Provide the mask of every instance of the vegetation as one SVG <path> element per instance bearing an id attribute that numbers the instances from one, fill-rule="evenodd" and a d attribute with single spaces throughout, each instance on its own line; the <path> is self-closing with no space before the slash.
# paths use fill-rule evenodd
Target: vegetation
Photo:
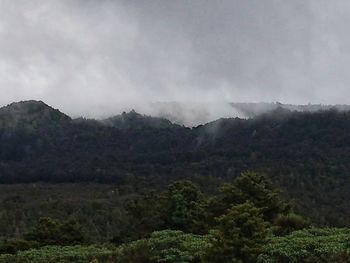
<path id="1" fill-rule="evenodd" d="M 87 182 L 113 184 L 117 185 L 120 192 L 127 188 L 130 194 L 139 194 L 141 189 L 163 189 L 169 184 L 178 180 L 187 179 L 197 183 L 207 193 L 213 193 L 218 186 L 236 177 L 246 170 L 253 170 L 266 175 L 271 182 L 284 190 L 284 194 L 288 199 L 292 199 L 299 213 L 308 215 L 315 223 L 342 227 L 350 225 L 349 216 L 350 208 L 348 204 L 350 183 L 347 177 L 350 167 L 349 150 L 347 146 L 350 142 L 350 113 L 331 110 L 316 112 L 293 112 L 280 108 L 252 119 L 223 119 L 191 129 L 177 125 L 172 125 L 161 119 L 152 119 L 134 112 L 125 114 L 108 121 L 74 120 L 41 102 L 31 101 L 13 104 L 0 109 L 0 184 L 11 184 L 45 182 L 50 183 L 78 183 Z"/>
<path id="2" fill-rule="evenodd" d="M 209 237 L 185 233 L 181 231 L 173 230 L 164 230 L 162 231 L 153 232 L 149 238 L 136 241 L 120 246 L 117 250 L 117 262 L 167 262 L 182 263 L 199 262 L 203 256 L 206 249 L 209 245 Z"/>
<path id="3" fill-rule="evenodd" d="M 101 247 L 89 246 L 82 227 L 74 221 L 61 222 L 50 218 L 41 218 L 34 227 L 19 239 L 4 240 L 0 247 L 4 260 L 10 260 L 14 262 L 24 262 L 29 259 L 33 262 L 68 262 L 91 262 L 88 260 L 97 260 L 103 262 L 211 262 L 256 262 L 258 256 L 262 254 L 265 245 L 273 232 L 285 234 L 308 225 L 296 224 L 304 219 L 297 215 L 291 216 L 291 209 L 269 182 L 261 176 L 252 172 L 245 172 L 232 182 L 220 187 L 221 191 L 216 195 L 210 196 L 206 195 L 194 184 L 188 180 L 176 182 L 168 186 L 167 190 L 163 192 L 146 194 L 138 199 L 125 200 L 125 206 L 127 219 L 126 228 L 111 240 L 110 244 Z M 277 209 L 273 209 L 274 213 L 270 213 L 271 209 L 265 209 L 270 205 Z M 295 219 L 283 221 L 283 217 Z M 222 202 L 218 210 L 217 206 Z"/>
<path id="4" fill-rule="evenodd" d="M 95 263 L 97 262 L 102 263 L 113 262 L 114 255 L 114 251 L 110 249 L 106 248 L 91 246 L 71 246 L 67 247 L 63 246 L 49 246 L 38 249 L 34 249 L 23 251 L 21 251 L 14 255 L 8 254 L 4 254 L 0 255 L 0 262 L 3 263 L 66 263 L 72 262 L 77 263 Z"/>
<path id="5" fill-rule="evenodd" d="M 128 113 L 124 112 L 120 115 L 115 116 L 101 121 L 101 123 L 107 126 L 114 127 L 120 129 L 134 129 L 157 128 L 169 128 L 182 127 L 172 123 L 167 119 L 152 117 L 148 116 L 139 114 L 133 110 Z"/>
<path id="6" fill-rule="evenodd" d="M 293 232 L 292 234 L 284 237 L 271 237 L 268 245 L 264 247 L 265 252 L 259 256 L 259 263 L 286 262 L 349 262 L 350 258 L 349 252 L 350 244 L 350 229 L 344 229 L 324 228 L 322 229 L 310 229 Z"/>
<path id="7" fill-rule="evenodd" d="M 57 221 L 50 218 L 41 218 L 36 226 L 29 232 L 25 234 L 25 239 L 28 241 L 37 242 L 40 246 L 51 245 L 66 245 L 79 244 L 84 243 L 85 238 L 81 230 L 81 226 L 79 226 L 76 222 L 72 221 L 61 223 Z"/>
<path id="8" fill-rule="evenodd" d="M 261 211 L 248 201 L 243 204 L 237 205 L 231 208 L 223 215 L 218 218 L 217 219 L 218 224 L 216 228 L 212 233 L 211 245 L 207 252 L 206 259 L 209 262 L 256 262 L 257 255 L 259 255 L 267 237 L 267 225 L 263 218 Z"/>
<path id="9" fill-rule="evenodd" d="M 243 262 L 350 262 L 349 247 L 350 207 L 348 203 L 350 182 L 347 177 L 349 169 L 350 113 L 331 110 L 313 113 L 301 113 L 280 109 L 252 119 L 224 119 L 191 129 L 173 124 L 163 119 L 147 117 L 131 112 L 102 121 L 80 119 L 74 120 L 41 102 L 30 101 L 12 104 L 0 110 L 0 262 L 81 262 L 94 263 L 133 262 L 137 263 L 170 262 Z"/>

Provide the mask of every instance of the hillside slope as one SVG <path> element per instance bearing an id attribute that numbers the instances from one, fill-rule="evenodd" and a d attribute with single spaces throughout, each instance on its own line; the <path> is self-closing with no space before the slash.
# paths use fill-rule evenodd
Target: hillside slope
<path id="1" fill-rule="evenodd" d="M 284 188 L 290 197 L 295 198 L 300 210 L 305 211 L 321 223 L 331 223 L 335 225 L 350 225 L 349 187 L 350 155 L 350 113 L 331 110 L 312 113 L 292 112 L 285 109 L 279 109 L 252 119 L 221 119 L 211 123 L 191 129 L 175 125 L 167 127 L 139 127 L 119 128 L 93 121 L 72 121 L 67 117 L 50 110 L 39 111 L 24 118 L 16 117 L 18 121 L 16 125 L 8 124 L 9 116 L 16 115 L 8 107 L 5 114 L 0 114 L 2 126 L 0 130 L 0 183 L 57 182 L 112 182 L 122 185 L 131 185 L 136 188 L 159 188 L 176 179 L 189 178 L 201 184 L 207 191 L 211 191 L 220 183 L 236 176 L 246 170 L 256 170 L 266 174 L 278 185 Z M 21 128 L 31 122 L 32 129 Z M 6 127 L 12 127 L 9 133 Z"/>

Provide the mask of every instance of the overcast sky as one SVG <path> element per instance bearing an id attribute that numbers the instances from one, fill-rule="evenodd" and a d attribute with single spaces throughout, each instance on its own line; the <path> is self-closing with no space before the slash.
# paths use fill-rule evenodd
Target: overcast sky
<path id="1" fill-rule="evenodd" d="M 166 101 L 223 103 L 229 101 L 278 101 L 288 103 L 350 103 L 350 1 L 340 0 L 188 0 L 0 0 L 0 105 L 14 101 L 32 99 L 40 99 L 72 115 L 96 116 L 103 113 L 131 108 L 143 109 L 141 105 L 151 102 Z"/>

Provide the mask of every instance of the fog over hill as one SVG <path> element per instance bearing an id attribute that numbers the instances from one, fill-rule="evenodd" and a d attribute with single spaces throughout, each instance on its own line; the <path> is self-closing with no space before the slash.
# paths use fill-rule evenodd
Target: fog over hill
<path id="1" fill-rule="evenodd" d="M 279 101 L 292 104 L 350 104 L 349 88 L 350 84 L 349 70 L 349 16 L 350 6 L 348 1 L 340 0 L 335 3 L 323 0 L 291 1 L 226 0 L 220 1 L 147 1 L 103 0 L 99 1 L 41 0 L 30 1 L 20 0 L 0 0 L 0 105 L 15 101 L 31 99 L 42 100 L 74 117 L 82 116 L 96 118 L 106 118 L 114 114 L 134 109 L 138 112 L 157 116 L 163 114 L 188 125 L 196 124 L 222 117 L 247 115 L 246 111 L 226 106 L 231 102 Z M 154 108 L 153 102 L 173 102 L 170 106 L 161 104 Z M 163 109 L 159 114 L 157 107 Z"/>
<path id="2" fill-rule="evenodd" d="M 328 110 L 333 108 L 342 111 L 346 111 L 350 110 L 350 105 L 334 105 L 312 104 L 301 105 L 285 104 L 278 102 L 271 103 L 263 102 L 252 103 L 254 102 L 240 103 L 233 102 L 227 103 L 220 102 L 194 103 L 166 102 L 151 103 L 150 106 L 146 108 L 146 113 L 153 116 L 163 117 L 172 121 L 173 122 L 187 126 L 194 126 L 207 123 L 222 118 L 229 118 L 233 117 L 246 118 L 252 118 L 271 111 L 281 108 L 292 111 L 309 112 L 315 112 L 321 110 Z"/>
<path id="3" fill-rule="evenodd" d="M 251 118 L 222 118 L 206 124 L 190 128 L 175 124 L 165 118 L 153 117 L 132 111 L 114 115 L 110 118 L 100 119 L 71 118 L 41 101 L 23 101 L 0 108 L 0 184 L 34 183 L 38 182 L 55 183 L 79 183 L 84 182 L 115 183 L 121 186 L 134 185 L 140 189 L 161 187 L 174 180 L 189 179 L 202 183 L 209 188 L 213 187 L 212 181 L 221 182 L 237 176 L 243 171 L 252 170 L 266 174 L 278 185 L 285 189 L 286 193 L 300 202 L 300 211 L 306 211 L 314 219 L 322 223 L 332 222 L 340 226 L 349 225 L 350 208 L 348 204 L 350 184 L 348 178 L 350 167 L 350 111 L 346 111 L 349 106 L 292 105 L 276 103 L 244 104 L 230 104 L 234 111 L 238 110 L 245 116 L 259 114 Z M 322 212 L 317 212 L 314 207 L 322 207 Z M 335 196 L 339 205 L 334 207 Z"/>
<path id="4" fill-rule="evenodd" d="M 131 128 L 135 127 L 142 128 L 148 127 L 161 128 L 171 127 L 175 125 L 183 125 L 187 127 L 193 127 L 205 124 L 223 118 L 244 118 L 242 119 L 252 118 L 279 109 L 301 112 L 316 112 L 322 110 L 336 109 L 340 111 L 350 111 L 350 105 L 332 105 L 312 104 L 302 105 L 284 104 L 279 102 L 271 103 L 264 102 L 254 103 L 250 102 L 246 103 L 219 103 L 217 102 L 205 103 L 156 102 L 158 103 L 150 103 L 147 107 L 135 108 L 128 111 L 120 112 L 116 112 L 111 115 L 104 114 L 97 118 L 89 118 L 89 113 L 79 116 L 70 116 L 78 122 L 81 118 L 85 119 L 96 120 L 108 126 L 123 128 Z M 32 100 L 13 103 L 0 108 L 0 117 L 10 118 L 12 125 L 25 121 L 29 121 L 38 118 L 44 121 L 53 116 L 61 120 L 66 120 L 70 118 L 63 113 L 61 117 L 58 110 L 53 108 L 41 101 Z"/>

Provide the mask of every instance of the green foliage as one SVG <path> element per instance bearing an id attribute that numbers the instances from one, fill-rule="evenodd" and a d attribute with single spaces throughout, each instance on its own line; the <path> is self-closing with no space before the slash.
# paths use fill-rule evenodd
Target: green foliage
<path id="1" fill-rule="evenodd" d="M 274 228 L 273 230 L 275 235 L 287 235 L 297 230 L 301 230 L 310 226 L 310 223 L 308 222 L 302 217 L 293 213 L 290 213 L 286 215 L 280 214 L 274 223 Z"/>
<path id="2" fill-rule="evenodd" d="M 302 262 L 350 262 L 350 229 L 345 229 L 325 228 L 323 229 L 313 229 L 297 231 L 285 237 L 272 237 L 264 248 L 264 253 L 259 256 L 258 263 L 276 263 L 283 262 L 287 263 Z"/>
<path id="3" fill-rule="evenodd" d="M 238 262 L 251 263 L 256 262 L 256 258 L 262 250 L 262 247 L 266 241 L 267 233 L 267 225 L 263 218 L 260 209 L 256 208 L 252 203 L 246 201 L 246 203 L 234 206 L 217 219 L 218 224 L 217 229 L 212 232 L 211 246 L 206 253 L 206 258 L 207 262 Z"/>
<path id="4" fill-rule="evenodd" d="M 59 221 L 49 218 L 41 218 L 36 226 L 29 232 L 25 236 L 25 240 L 36 242 L 42 246 L 49 245 L 71 245 L 80 244 L 84 242 L 84 236 L 81 230 L 81 226 L 77 224 L 77 223 L 73 221 L 69 221 L 64 223 L 60 223 Z"/>
<path id="5" fill-rule="evenodd" d="M 184 263 L 191 262 L 199 262 L 205 250 L 209 244 L 209 240 L 208 236 L 203 236 L 191 234 L 186 234 L 180 231 L 165 230 L 163 231 L 159 231 L 152 234 L 149 240 L 149 245 L 151 253 L 152 259 L 155 262 Z"/>
<path id="6" fill-rule="evenodd" d="M 72 263 L 70 262 L 79 263 L 110 263 L 117 262 L 115 258 L 115 252 L 113 249 L 96 247 L 94 246 L 48 246 L 37 249 L 33 249 L 25 251 L 21 251 L 14 255 L 4 254 L 0 255 L 0 263 L 67 263 Z"/>
<path id="7" fill-rule="evenodd" d="M 128 241 L 140 239 L 146 237 L 152 232 L 163 229 L 174 229 L 194 233 L 204 233 L 207 231 L 206 220 L 206 204 L 207 200 L 199 188 L 190 181 L 177 181 L 169 186 L 165 192 L 158 194 L 152 192 L 144 195 L 138 198 L 134 198 L 127 201 L 125 206 L 128 218 L 129 220 L 125 223 L 129 226 L 112 239 L 112 243 L 119 244 Z"/>
<path id="8" fill-rule="evenodd" d="M 164 201 L 160 194 L 154 192 L 150 192 L 140 197 L 131 199 L 127 201 L 125 205 L 126 209 L 126 215 L 129 219 L 125 222 L 126 226 L 124 230 L 119 232 L 119 234 L 113 237 L 112 242 L 118 244 L 125 242 L 139 239 L 143 238 L 147 236 L 152 232 L 161 229 L 164 225 Z"/>
<path id="9" fill-rule="evenodd" d="M 0 245 L 0 254 L 14 254 L 18 252 L 18 251 L 27 250 L 32 249 L 30 248 L 35 248 L 39 247 L 39 243 L 38 243 L 34 241 L 30 241 L 22 239 L 6 239 L 8 240 L 4 240 Z"/>
<path id="10" fill-rule="evenodd" d="M 289 206 L 286 202 L 281 199 L 279 191 L 275 190 L 271 183 L 263 176 L 253 172 L 245 172 L 239 176 L 231 183 L 225 183 L 221 188 L 222 197 L 221 195 L 218 201 L 218 205 L 223 211 L 233 205 L 241 204 L 247 201 L 249 201 L 255 206 L 261 210 L 265 220 L 269 222 L 273 222 L 276 217 L 281 213 L 285 213 L 290 210 Z"/>
<path id="11" fill-rule="evenodd" d="M 155 263 L 159 262 L 170 263 L 184 263 L 199 262 L 208 244 L 208 237 L 184 233 L 180 231 L 166 230 L 153 233 L 149 238 L 139 240 L 121 245 L 117 248 L 113 247 L 81 246 L 82 245 L 70 246 L 47 246 L 40 248 L 23 251 L 19 251 L 16 255 L 4 254 L 0 255 L 0 263 L 66 263 L 70 262 L 81 263 L 90 263 L 94 262 L 103 263 Z"/>
<path id="12" fill-rule="evenodd" d="M 136 263 L 152 263 L 151 258 L 149 245 L 149 241 L 146 239 L 143 239 L 135 241 L 128 243 L 122 244 L 122 245 L 118 247 L 116 254 L 117 260 L 118 258 L 118 263 L 127 263 L 131 262 Z"/>
<path id="13" fill-rule="evenodd" d="M 150 238 L 139 240 L 120 246 L 117 254 L 118 262 L 123 263 L 133 262 L 134 263 L 143 263 L 150 262 L 154 263 L 158 262 L 171 263 L 181 263 L 200 262 L 202 256 L 209 244 L 209 240 L 208 236 L 203 236 L 183 233 L 182 231 L 166 230 L 153 232 Z"/>
<path id="14" fill-rule="evenodd" d="M 253 119 L 224 119 L 191 129 L 172 124 L 166 120 L 146 117 L 133 112 L 112 118 L 103 123 L 91 120 L 74 120 L 41 102 L 32 101 L 12 104 L 0 109 L 0 183 L 14 183 L 15 185 L 0 185 L 0 235 L 3 239 L 0 245 L 1 262 L 101 262 L 114 260 L 113 253 L 120 255 L 119 262 L 199 262 L 203 256 L 201 247 L 206 248 L 206 260 L 210 262 L 254 262 L 264 241 L 267 243 L 259 260 L 263 262 L 349 262 L 349 229 L 304 229 L 309 225 L 303 218 L 295 214 L 272 185 L 277 185 L 286 189 L 284 196 L 295 199 L 296 211 L 311 218 L 313 222 L 323 225 L 349 226 L 349 179 L 350 113 L 331 111 L 308 113 L 276 112 Z M 58 247 L 84 243 L 86 230 L 93 242 L 105 242 L 113 237 L 116 244 L 138 240 L 113 249 L 90 247 Z M 75 222 L 62 222 L 45 217 L 31 230 L 32 225 L 42 216 L 61 219 L 74 218 L 83 224 L 84 230 Z M 69 190 L 72 185 L 34 183 L 39 182 L 74 182 L 74 191 Z M 218 195 L 215 187 L 229 180 L 222 188 Z M 210 228 L 214 228 L 209 242 L 206 235 Z M 276 234 L 267 241 L 265 237 L 267 232 Z M 166 185 L 177 180 L 183 180 L 174 183 L 164 192 Z M 157 189 L 154 193 L 143 195 L 151 189 Z M 248 169 L 258 172 L 240 173 Z M 201 186 L 201 190 L 193 182 L 182 179 L 189 179 Z M 267 179 L 259 174 L 268 174 Z M 41 248 L 47 245 L 60 245 Z"/>
<path id="15" fill-rule="evenodd" d="M 202 193 L 199 188 L 190 181 L 179 181 L 174 183 L 169 186 L 165 194 L 165 204 L 166 226 L 168 228 L 181 230 L 187 232 L 198 233 L 202 233 L 206 231 L 205 223 L 206 213 L 206 201 Z"/>
<path id="16" fill-rule="evenodd" d="M 251 263 L 256 262 L 258 256 L 261 262 L 347 262 L 350 231 L 346 229 L 334 229 L 294 231 L 308 226 L 304 219 L 292 213 L 284 214 L 290 208 L 280 199 L 279 194 L 264 178 L 254 173 L 244 173 L 230 184 L 226 183 L 218 197 L 204 195 L 196 185 L 189 181 L 179 181 L 171 184 L 165 192 L 160 193 L 152 192 L 142 196 L 132 196 L 126 202 L 127 224 L 123 226 L 124 230 L 119 233 L 119 239 L 116 243 L 124 243 L 117 248 L 102 248 L 82 246 L 66 247 L 84 242 L 84 237 L 81 227 L 73 221 L 62 222 L 49 218 L 43 218 L 24 236 L 24 240 L 6 240 L 0 247 L 1 253 L 0 262 L 36 262 L 40 263 L 65 262 L 147 263 L 166 262 L 172 263 L 189 262 L 230 262 Z M 220 204 L 217 200 L 222 200 L 224 205 L 215 212 L 225 211 L 213 220 L 213 204 Z M 276 219 L 268 223 L 263 216 L 265 211 L 274 211 Z M 12 208 L 19 202 L 24 202 L 18 197 L 7 200 L 6 205 Z M 192 232 L 206 233 L 208 227 L 207 220 L 214 222 L 209 235 L 197 235 Z M 270 232 L 280 235 L 292 234 L 285 237 L 267 237 Z M 100 204 L 95 203 L 94 211 L 99 211 Z M 324 247 L 316 247 L 317 243 L 325 243 Z M 169 227 L 173 230 L 154 231 L 160 229 L 165 229 Z M 268 210 L 269 206 L 274 206 L 275 210 Z M 125 242 L 133 239 L 139 239 L 132 242 Z M 43 248 L 37 247 L 51 245 Z"/>

